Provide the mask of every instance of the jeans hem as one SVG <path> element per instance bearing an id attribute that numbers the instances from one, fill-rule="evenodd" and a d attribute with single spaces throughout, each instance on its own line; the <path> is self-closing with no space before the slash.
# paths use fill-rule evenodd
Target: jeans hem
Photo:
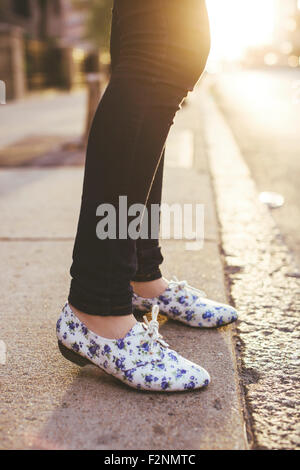
<path id="1" fill-rule="evenodd" d="M 79 301 L 70 294 L 68 300 L 69 303 L 77 309 L 82 312 L 92 316 L 124 316 L 129 315 L 133 313 L 133 309 L 132 302 L 118 306 L 110 306 L 104 303 L 103 306 L 95 305 L 91 304 L 87 304 L 79 300 Z"/>
<path id="2" fill-rule="evenodd" d="M 160 270 L 159 269 L 155 271 L 147 274 L 145 273 L 137 273 L 132 280 L 134 282 L 148 282 L 162 278 L 162 274 Z"/>

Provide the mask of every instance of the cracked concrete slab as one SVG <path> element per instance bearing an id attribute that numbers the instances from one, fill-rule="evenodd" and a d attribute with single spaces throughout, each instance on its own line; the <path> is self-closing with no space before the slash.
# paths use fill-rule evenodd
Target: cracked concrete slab
<path id="1" fill-rule="evenodd" d="M 73 236 L 79 208 L 82 174 L 82 170 L 70 168 L 58 169 L 24 170 L 21 177 L 19 171 L 3 170 L 0 176 L 7 183 L 0 204 L 4 211 L 1 235 L 8 239 L 0 241 L 1 260 L 5 270 L 0 270 L 0 283 L 3 293 L 1 301 L 1 338 L 7 345 L 7 364 L 0 367 L 2 396 L 0 422 L 1 448 L 8 449 L 247 449 L 247 443 L 232 338 L 233 327 L 202 331 L 184 326 L 171 321 L 162 322 L 161 331 L 168 342 L 185 355 L 207 367 L 212 377 L 212 384 L 205 390 L 179 394 L 143 393 L 128 388 L 100 370 L 89 366 L 80 370 L 60 356 L 56 344 L 55 323 L 68 291 L 70 265 L 73 242 L 58 239 L 63 236 Z M 201 201 L 210 207 L 206 225 L 212 239 L 205 242 L 203 251 L 185 251 L 185 242 L 181 240 L 164 240 L 163 245 L 165 258 L 164 275 L 169 278 L 174 274 L 207 291 L 208 295 L 222 301 L 226 300 L 223 268 L 220 256 L 218 230 L 214 208 L 214 200 L 203 151 L 200 174 L 196 169 L 168 168 L 165 180 L 164 200 L 174 201 L 181 180 L 180 198 L 194 203 Z M 175 125 L 179 128 L 187 127 L 198 133 L 198 121 L 193 120 L 198 113 L 192 103 L 183 110 Z M 54 239 L 36 239 L 47 235 Z M 27 242 L 21 238 L 32 237 Z M 10 189 L 16 182 L 16 190 Z"/>
<path id="2" fill-rule="evenodd" d="M 7 363 L 0 368 L 1 380 L 1 448 L 9 449 L 245 449 L 245 438 L 236 378 L 235 363 L 231 340 L 231 327 L 209 331 L 196 330 L 168 321 L 161 327 L 161 332 L 171 345 L 192 360 L 197 361 L 211 372 L 212 383 L 209 389 L 193 393 L 171 394 L 140 393 L 128 388 L 96 368 L 88 367 L 81 370 L 64 360 L 58 352 L 55 334 L 55 324 L 60 308 L 65 300 L 69 277 L 67 271 L 71 256 L 72 242 L 37 242 L 1 243 L 0 245 L 2 262 L 8 267 L 5 273 L 1 273 L 1 284 L 4 294 L 1 307 L 3 327 L 1 335 L 7 346 Z M 220 300 L 225 299 L 221 268 L 216 244 L 207 244 L 205 250 L 197 255 L 200 262 L 191 269 L 190 262 L 196 256 L 183 253 L 181 242 L 169 241 L 164 244 L 166 263 L 165 276 L 175 273 L 182 278 L 189 268 L 189 281 L 199 285 Z"/>

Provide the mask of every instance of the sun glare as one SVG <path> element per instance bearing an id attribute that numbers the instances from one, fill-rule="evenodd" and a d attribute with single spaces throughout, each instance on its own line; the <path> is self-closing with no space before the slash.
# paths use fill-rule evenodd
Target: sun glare
<path id="1" fill-rule="evenodd" d="M 211 26 L 212 40 L 211 58 L 214 60 L 234 60 L 240 58 L 248 47 L 261 45 L 270 43 L 272 39 L 275 19 L 275 0 L 207 0 L 207 5 L 209 13 Z"/>

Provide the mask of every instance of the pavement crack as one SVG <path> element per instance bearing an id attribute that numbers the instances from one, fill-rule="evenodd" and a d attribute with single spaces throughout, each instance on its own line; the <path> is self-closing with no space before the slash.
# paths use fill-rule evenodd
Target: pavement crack
<path id="1" fill-rule="evenodd" d="M 65 242 L 74 241 L 74 237 L 0 237 L 0 242 L 57 242 Z"/>

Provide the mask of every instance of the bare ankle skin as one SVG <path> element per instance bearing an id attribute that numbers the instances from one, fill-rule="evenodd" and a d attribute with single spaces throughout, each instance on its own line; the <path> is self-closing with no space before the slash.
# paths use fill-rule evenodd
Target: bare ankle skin
<path id="1" fill-rule="evenodd" d="M 79 320 L 91 331 L 95 333 L 99 336 L 109 339 L 120 339 L 124 337 L 133 327 L 137 322 L 135 318 L 132 314 L 121 316 L 98 316 L 90 315 L 80 311 L 71 305 L 70 304 L 71 309 Z"/>
<path id="2" fill-rule="evenodd" d="M 168 286 L 168 283 L 162 278 L 153 281 L 143 282 L 131 282 L 132 288 L 133 286 L 134 293 L 144 298 L 151 298 L 156 297 L 160 295 L 165 291 Z"/>

